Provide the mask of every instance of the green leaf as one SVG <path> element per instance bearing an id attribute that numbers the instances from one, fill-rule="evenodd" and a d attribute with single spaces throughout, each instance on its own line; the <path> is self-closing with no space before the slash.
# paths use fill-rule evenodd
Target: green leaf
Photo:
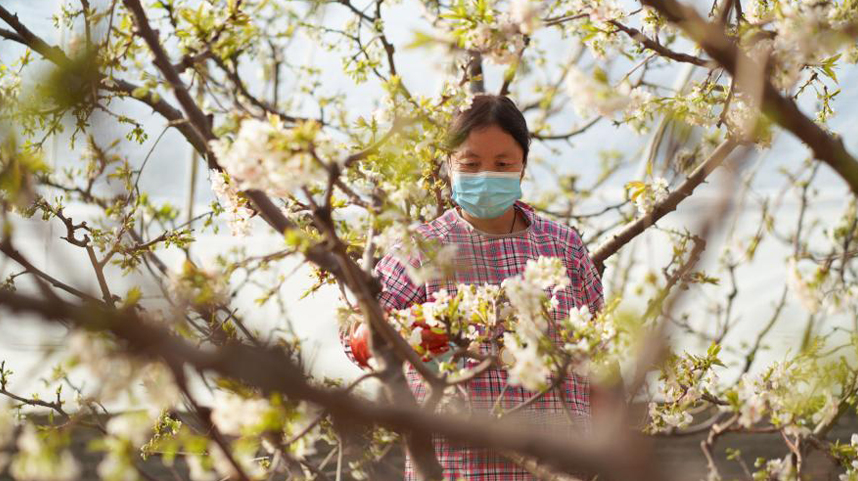
<path id="1" fill-rule="evenodd" d="M 413 49 L 425 46 L 433 43 L 437 41 L 433 36 L 425 32 L 415 31 L 412 41 L 404 46 L 405 49 Z"/>
<path id="2" fill-rule="evenodd" d="M 125 301 L 124 299 L 123 307 L 129 307 L 138 303 L 139 299 L 143 296 L 139 286 L 134 286 L 127 291 Z"/>
<path id="3" fill-rule="evenodd" d="M 134 98 L 141 99 L 146 97 L 149 93 L 149 88 L 145 86 L 141 86 L 136 88 L 131 93 Z"/>

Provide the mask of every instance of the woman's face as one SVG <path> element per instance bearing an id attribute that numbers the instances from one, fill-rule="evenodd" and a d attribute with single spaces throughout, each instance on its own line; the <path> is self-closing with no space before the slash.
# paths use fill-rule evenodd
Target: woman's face
<path id="1" fill-rule="evenodd" d="M 523 172 L 524 166 L 523 159 L 524 153 L 521 147 L 512 136 L 496 125 L 491 125 L 471 130 L 467 138 L 451 155 L 449 168 L 453 171 L 467 172 L 471 173 L 485 171 L 508 172 Z"/>

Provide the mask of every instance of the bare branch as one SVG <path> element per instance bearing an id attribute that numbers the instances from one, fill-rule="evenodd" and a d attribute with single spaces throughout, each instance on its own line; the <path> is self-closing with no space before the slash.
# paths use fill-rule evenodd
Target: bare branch
<path id="1" fill-rule="evenodd" d="M 711 172 L 721 165 L 730 153 L 739 145 L 731 139 L 727 139 L 717 146 L 707 159 L 702 162 L 677 189 L 672 192 L 661 202 L 655 205 L 650 213 L 626 225 L 623 229 L 593 251 L 590 257 L 601 273 L 604 269 L 604 261 L 614 254 L 622 247 L 670 212 L 674 211 L 683 200 L 691 195 L 696 188 L 706 179 Z"/>
<path id="2" fill-rule="evenodd" d="M 704 67 L 715 67 L 714 62 L 702 59 L 698 57 L 674 51 L 664 46 L 656 40 L 651 39 L 635 28 L 626 26 L 612 19 L 609 23 L 625 33 L 631 38 L 661 56 L 679 62 L 689 63 Z"/>

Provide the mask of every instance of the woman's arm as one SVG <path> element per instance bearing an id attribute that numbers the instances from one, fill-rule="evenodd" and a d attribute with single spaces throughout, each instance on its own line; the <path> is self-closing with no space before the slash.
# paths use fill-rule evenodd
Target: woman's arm
<path id="1" fill-rule="evenodd" d="M 604 298 L 602 282 L 598 271 L 589 254 L 588 250 L 581 239 L 580 235 L 573 229 L 574 234 L 571 249 L 575 258 L 572 265 L 576 266 L 577 274 L 573 287 L 576 295 L 581 302 L 587 305 L 591 313 L 595 316 L 600 312 L 604 304 Z"/>
<path id="2" fill-rule="evenodd" d="M 591 313 L 595 316 L 600 312 L 604 305 L 604 296 L 601 278 L 579 234 L 575 231 L 571 249 L 575 257 L 573 264 L 576 268 L 576 277 L 572 285 L 580 305 L 587 305 Z M 626 394 L 621 372 L 618 363 L 611 366 L 612 374 L 604 384 L 591 383 L 590 388 L 590 400 L 592 416 L 598 418 L 610 418 L 623 410 L 626 400 Z"/>
<path id="3" fill-rule="evenodd" d="M 395 250 L 386 255 L 375 265 L 374 272 L 382 287 L 382 291 L 378 297 L 379 303 L 385 312 L 407 308 L 412 304 L 426 302 L 426 291 L 425 284 L 416 285 L 408 276 L 405 261 L 413 267 L 419 267 L 419 259 L 411 257 L 404 261 L 397 258 Z M 344 326 L 340 331 L 339 338 L 347 357 L 358 366 L 364 367 L 368 357 L 360 347 L 358 353 L 352 352 L 352 339 L 357 340 L 366 336 L 358 331 L 358 336 L 353 336 L 354 332 L 358 327 L 359 322 Z M 365 338 L 362 342 L 366 342 Z"/>

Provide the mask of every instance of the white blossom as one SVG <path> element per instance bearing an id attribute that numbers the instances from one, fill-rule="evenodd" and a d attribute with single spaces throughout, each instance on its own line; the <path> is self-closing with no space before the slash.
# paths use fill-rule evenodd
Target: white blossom
<path id="1" fill-rule="evenodd" d="M 693 420 L 691 414 L 679 406 L 665 406 L 664 408 L 655 402 L 648 403 L 648 414 L 654 424 L 658 426 L 658 430 L 666 431 L 670 428 L 683 428 L 688 426 Z M 665 426 L 659 426 L 662 422 Z"/>
<path id="2" fill-rule="evenodd" d="M 632 89 L 629 93 L 629 97 L 630 101 L 624 110 L 624 120 L 627 126 L 631 128 L 636 134 L 641 134 L 646 133 L 648 126 L 647 122 L 649 119 L 648 111 L 652 103 L 654 96 L 641 85 Z"/>
<path id="3" fill-rule="evenodd" d="M 188 464 L 189 470 L 189 476 L 192 481 L 217 481 L 218 477 L 216 473 L 210 469 L 206 468 L 203 463 L 203 456 L 192 454 L 185 457 Z"/>
<path id="4" fill-rule="evenodd" d="M 100 479 L 107 481 L 138 481 L 140 477 L 136 469 L 129 461 L 128 457 L 121 454 L 114 450 L 110 450 L 99 463 L 96 470 Z"/>
<path id="5" fill-rule="evenodd" d="M 818 292 L 812 289 L 803 279 L 801 274 L 798 269 L 797 263 L 794 257 L 790 257 L 787 266 L 787 283 L 789 287 L 798 298 L 807 311 L 812 313 L 818 312 L 821 306 L 821 301 Z"/>
<path id="6" fill-rule="evenodd" d="M 521 321 L 518 327 L 519 334 L 529 339 L 536 339 L 546 327 L 546 322 L 541 311 L 544 292 L 538 285 L 528 281 L 521 277 L 517 276 L 504 279 L 501 284 L 513 308 Z"/>
<path id="7" fill-rule="evenodd" d="M 148 408 L 150 417 L 157 416 L 162 410 L 171 408 L 177 404 L 180 400 L 180 392 L 169 370 L 162 363 L 149 363 L 142 370 L 140 376 L 142 385 L 146 394 L 146 404 Z"/>
<path id="8" fill-rule="evenodd" d="M 246 429 L 259 423 L 261 418 L 271 409 L 267 399 L 253 398 L 246 398 L 234 393 L 217 390 L 211 416 L 212 421 L 221 432 L 228 435 L 241 435 Z"/>
<path id="9" fill-rule="evenodd" d="M 597 114 L 602 116 L 611 117 L 616 113 L 624 110 L 631 102 L 629 85 L 626 81 L 615 87 L 610 84 L 602 71 L 598 70 L 595 75 L 588 74 L 573 66 L 569 71 L 566 81 L 567 92 L 571 99 L 574 108 L 579 115 L 586 116 Z"/>
<path id="10" fill-rule="evenodd" d="M 766 463 L 766 471 L 770 477 L 766 479 L 773 479 L 777 481 L 791 481 L 797 479 L 796 477 L 795 470 L 789 458 L 770 460 Z"/>
<path id="11" fill-rule="evenodd" d="M 240 448 L 234 445 L 230 454 L 246 475 L 252 479 L 262 477 L 266 472 L 259 463 L 254 460 L 254 452 L 247 448 Z M 239 475 L 234 466 L 218 443 L 211 443 L 209 449 L 214 469 L 221 477 L 235 478 Z"/>
<path id="12" fill-rule="evenodd" d="M 504 333 L 504 345 L 512 354 L 515 360 L 514 365 L 508 370 L 509 380 L 509 384 L 515 386 L 520 386 L 532 391 L 536 391 L 542 388 L 545 384 L 550 371 L 543 361 L 541 356 L 538 352 L 537 347 L 535 342 L 529 342 L 526 347 L 520 346 L 513 336 L 509 333 Z"/>
<path id="13" fill-rule="evenodd" d="M 18 452 L 14 456 L 9 467 L 9 471 L 13 478 L 19 481 L 74 481 L 80 476 L 80 466 L 68 448 L 57 451 L 44 440 L 33 425 L 28 423 L 24 427 L 17 441 Z"/>
<path id="14" fill-rule="evenodd" d="M 446 307 L 435 302 L 428 302 L 422 304 L 422 312 L 423 318 L 426 324 L 430 327 L 437 327 L 441 326 L 441 321 L 436 318 L 436 312 L 440 313 Z"/>
<path id="15" fill-rule="evenodd" d="M 812 432 L 810 428 L 792 423 L 787 425 L 783 429 L 784 433 L 788 436 L 801 437 L 809 436 Z"/>
<path id="16" fill-rule="evenodd" d="M 591 326 L 591 322 L 593 317 L 591 312 L 586 304 L 569 310 L 569 319 L 572 326 L 576 332 L 584 331 Z"/>
<path id="17" fill-rule="evenodd" d="M 552 294 L 569 285 L 569 279 L 561 258 L 542 256 L 536 259 L 527 260 L 523 274 L 507 278 L 501 282 L 501 286 L 520 320 L 517 330 L 519 335 L 528 340 L 536 341 L 547 328 L 547 321 L 543 313 L 543 303 L 547 298 L 545 290 L 553 286 Z"/>
<path id="18" fill-rule="evenodd" d="M 106 427 L 107 433 L 112 436 L 119 439 L 128 440 L 133 446 L 139 446 L 146 442 L 152 434 L 152 421 L 145 412 L 131 412 L 119 414 L 114 416 L 107 422 Z"/>
<path id="19" fill-rule="evenodd" d="M 739 422 L 743 427 L 750 427 L 761 420 L 766 408 L 767 392 L 757 392 L 756 384 L 749 374 L 746 373 L 741 377 L 738 389 L 738 396 L 741 403 Z"/>
<path id="20" fill-rule="evenodd" d="M 553 286 L 562 288 L 568 286 L 570 281 L 561 259 L 557 257 L 540 256 L 538 259 L 529 259 L 526 263 L 523 275 L 527 281 L 533 283 L 543 290 Z"/>
<path id="21" fill-rule="evenodd" d="M 231 143 L 224 139 L 211 141 L 210 145 L 220 164 L 241 190 L 258 189 L 276 197 L 285 197 L 295 192 L 303 186 L 325 180 L 327 170 L 309 152 L 311 144 L 317 152 L 322 149 L 317 131 L 318 125 L 309 121 L 288 129 L 275 119 L 264 121 L 250 118 L 242 121 L 235 140 Z"/>
<path id="22" fill-rule="evenodd" d="M 688 426 L 692 422 L 693 418 L 686 410 L 676 409 L 662 415 L 662 418 L 668 426 L 679 428 L 683 428 Z"/>
<path id="23" fill-rule="evenodd" d="M 240 198 L 238 191 L 225 174 L 212 169 L 209 172 L 209 179 L 218 201 L 224 209 L 229 215 L 229 225 L 234 236 L 240 237 L 244 237 L 250 232 L 250 225 L 249 221 L 254 211 L 247 206 L 246 201 Z"/>
<path id="24" fill-rule="evenodd" d="M 532 34 L 541 24 L 539 17 L 542 7 L 541 1 L 535 0 L 512 0 L 510 10 L 510 16 L 512 21 L 518 26 L 518 30 L 522 33 L 528 35 Z"/>
<path id="25" fill-rule="evenodd" d="M 473 48 L 480 50 L 488 49 L 492 45 L 494 38 L 494 34 L 491 26 L 485 23 L 481 23 L 469 31 L 466 40 Z"/>
<path id="26" fill-rule="evenodd" d="M 411 332 L 409 339 L 409 344 L 413 346 L 419 346 L 422 342 L 422 335 L 423 327 L 415 327 Z"/>
<path id="27" fill-rule="evenodd" d="M 12 441 L 16 425 L 12 410 L 5 402 L 0 401 L 0 450 L 2 450 L 6 445 Z"/>
<path id="28" fill-rule="evenodd" d="M 498 65 L 505 65 L 515 62 L 524 47 L 524 36 L 519 32 L 520 24 L 514 21 L 510 15 L 502 15 L 496 24 L 481 23 L 468 31 L 464 39 L 467 48 L 480 51 L 486 58 L 488 62 Z"/>
<path id="29" fill-rule="evenodd" d="M 827 30 L 831 29 L 835 5 L 830 2 L 806 2 L 792 5 L 787 3 L 781 4 L 774 22 L 774 27 L 777 32 L 775 39 L 775 48 L 779 55 L 790 54 L 799 56 L 799 60 L 805 62 L 811 62 L 816 59 L 833 54 L 841 41 Z"/>
<path id="30" fill-rule="evenodd" d="M 768 8 L 769 2 L 757 0 L 752 0 L 746 7 L 744 14 L 746 20 L 751 23 L 759 23 L 765 21 L 772 9 Z"/>
<path id="31" fill-rule="evenodd" d="M 100 401 L 112 400 L 130 387 L 141 367 L 139 363 L 128 357 L 116 354 L 107 340 L 100 337 L 96 334 L 80 329 L 70 332 L 68 342 L 71 358 L 84 368 L 94 377 L 99 390 L 96 394 Z"/>
<path id="32" fill-rule="evenodd" d="M 497 65 L 506 65 L 514 63 L 517 59 L 519 54 L 524 47 L 524 38 L 520 35 L 514 35 L 511 37 L 506 39 L 506 43 L 499 44 L 486 52 L 488 62 Z"/>
<path id="33" fill-rule="evenodd" d="M 653 179 L 652 183 L 645 185 L 634 199 L 635 205 L 638 211 L 639 215 L 646 215 L 650 213 L 657 204 L 664 201 L 667 197 L 669 193 L 668 188 L 669 183 L 666 179 L 660 177 Z"/>
<path id="34" fill-rule="evenodd" d="M 653 180 L 652 187 L 653 196 L 656 203 L 659 203 L 665 200 L 668 194 L 668 186 L 669 184 L 667 180 L 661 177 L 658 177 Z"/>
<path id="35" fill-rule="evenodd" d="M 615 0 L 578 0 L 576 3 L 576 11 L 588 14 L 590 21 L 599 24 L 604 24 L 612 20 L 617 20 L 623 18 L 626 14 Z"/>

